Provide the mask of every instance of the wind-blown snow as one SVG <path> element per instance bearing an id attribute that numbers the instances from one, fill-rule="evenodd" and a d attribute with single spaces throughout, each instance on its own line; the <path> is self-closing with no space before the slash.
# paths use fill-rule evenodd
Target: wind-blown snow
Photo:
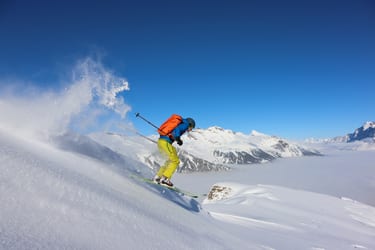
<path id="1" fill-rule="evenodd" d="M 99 67 L 92 71 L 80 70 L 84 77 L 70 85 L 65 92 L 41 93 L 40 98 L 1 96 L 0 104 L 0 249 L 218 249 L 375 249 L 375 184 L 374 173 L 375 151 L 338 150 L 328 144 L 322 144 L 323 157 L 305 157 L 281 159 L 271 163 L 234 166 L 231 171 L 184 174 L 175 174 L 173 181 L 179 187 L 201 195 L 197 200 L 183 196 L 159 186 L 145 183 L 131 177 L 135 175 L 152 177 L 154 172 L 133 155 L 147 153 L 140 150 L 156 146 L 146 140 L 133 141 L 117 145 L 118 141 L 111 142 L 112 136 L 104 133 L 96 138 L 102 138 L 105 144 L 68 130 L 77 117 L 93 106 L 96 111 L 101 112 L 100 106 L 122 114 L 130 109 L 117 94 L 128 88 L 124 81 L 114 81 L 111 74 Z M 232 140 L 229 130 L 226 138 L 213 127 L 212 132 L 224 137 L 219 140 Z M 198 133 L 191 135 L 204 144 L 204 138 Z M 89 83 L 99 78 L 98 85 Z M 37 136 L 44 131 L 47 136 Z M 90 109 L 92 115 L 98 114 Z M 217 190 L 226 190 L 219 194 Z"/>
<path id="2" fill-rule="evenodd" d="M 123 118 L 130 109 L 119 94 L 124 91 L 129 90 L 128 82 L 124 79 L 113 74 L 99 63 L 90 58 L 86 58 L 78 63 L 73 69 L 69 83 L 61 83 L 65 87 L 59 90 L 50 90 L 46 91 L 24 83 L 19 83 L 14 86 L 11 84 L 0 84 L 0 104 L 1 122 L 0 126 L 17 129 L 24 132 L 42 135 L 61 134 L 65 133 L 72 126 L 83 128 L 94 122 L 106 109 L 116 113 Z"/>

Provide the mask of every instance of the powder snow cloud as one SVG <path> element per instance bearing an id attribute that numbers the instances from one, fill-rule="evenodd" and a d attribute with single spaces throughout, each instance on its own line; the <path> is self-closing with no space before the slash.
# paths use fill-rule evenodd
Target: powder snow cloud
<path id="1" fill-rule="evenodd" d="M 64 133 L 72 127 L 79 127 L 92 126 L 97 120 L 99 116 L 109 112 L 113 115 L 118 115 L 122 120 L 131 109 L 129 105 L 125 103 L 122 92 L 130 90 L 127 80 L 116 75 L 104 67 L 101 63 L 90 58 L 86 58 L 78 61 L 71 71 L 71 76 L 68 82 L 61 83 L 62 88 L 58 90 L 49 90 L 43 89 L 36 84 L 29 84 L 16 81 L 0 81 L 0 114 L 1 126 L 11 129 L 19 129 L 23 131 L 31 132 L 41 134 L 60 134 Z"/>

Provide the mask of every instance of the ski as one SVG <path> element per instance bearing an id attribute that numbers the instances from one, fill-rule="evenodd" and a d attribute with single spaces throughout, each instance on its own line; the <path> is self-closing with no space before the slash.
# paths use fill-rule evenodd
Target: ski
<path id="1" fill-rule="evenodd" d="M 199 198 L 199 196 L 195 194 L 185 190 L 183 190 L 174 186 L 172 187 L 170 187 L 156 183 L 151 179 L 143 177 L 136 175 L 132 174 L 134 175 L 131 175 L 132 178 L 154 185 L 167 189 L 168 189 L 177 193 L 183 196 L 188 196 L 192 198 Z"/>

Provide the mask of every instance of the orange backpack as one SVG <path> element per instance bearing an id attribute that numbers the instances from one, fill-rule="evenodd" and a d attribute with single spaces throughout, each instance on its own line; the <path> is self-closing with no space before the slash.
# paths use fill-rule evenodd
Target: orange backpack
<path id="1" fill-rule="evenodd" d="M 164 136 L 168 136 L 173 130 L 174 129 L 182 122 L 182 118 L 180 115 L 174 114 L 169 118 L 159 127 L 158 132 L 160 135 Z"/>

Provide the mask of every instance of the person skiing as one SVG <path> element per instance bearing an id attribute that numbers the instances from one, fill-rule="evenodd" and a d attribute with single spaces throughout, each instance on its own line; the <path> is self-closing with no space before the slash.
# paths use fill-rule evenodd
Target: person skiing
<path id="1" fill-rule="evenodd" d="M 161 154 L 167 158 L 166 162 L 161 166 L 153 179 L 154 182 L 166 186 L 173 187 L 173 183 L 171 182 L 171 178 L 174 173 L 179 165 L 180 161 L 176 149 L 172 144 L 176 141 L 178 145 L 182 146 L 183 144 L 181 137 L 186 131 L 190 131 L 195 127 L 195 123 L 194 119 L 190 118 L 183 118 L 178 115 L 173 115 L 159 127 L 159 132 L 160 136 L 158 140 L 158 148 Z"/>

